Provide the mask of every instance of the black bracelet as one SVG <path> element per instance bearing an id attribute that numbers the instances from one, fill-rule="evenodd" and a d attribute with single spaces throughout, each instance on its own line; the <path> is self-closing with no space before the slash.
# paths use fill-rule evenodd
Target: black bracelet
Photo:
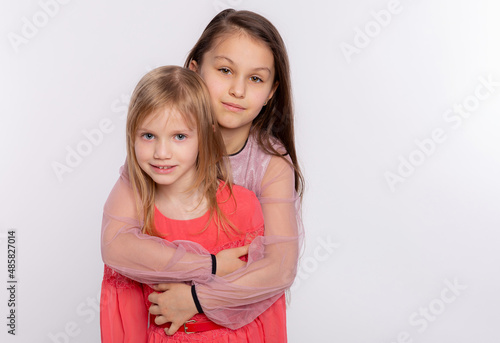
<path id="1" fill-rule="evenodd" d="M 216 256 L 213 254 L 211 254 L 212 264 L 212 274 L 215 275 L 217 270 L 217 263 Z"/>
<path id="2" fill-rule="evenodd" d="M 203 310 L 197 296 L 195 288 L 195 285 L 192 285 L 191 288 L 191 292 L 195 305 L 197 309 L 198 313 L 203 313 Z"/>

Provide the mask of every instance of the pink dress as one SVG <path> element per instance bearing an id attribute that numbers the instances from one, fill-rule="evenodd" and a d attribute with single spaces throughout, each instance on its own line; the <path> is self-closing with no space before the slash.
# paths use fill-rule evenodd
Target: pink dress
<path id="1" fill-rule="evenodd" d="M 247 187 L 258 196 L 265 220 L 264 236 L 255 235 L 249 250 L 247 266 L 223 278 L 211 276 L 211 254 L 224 247 L 190 237 L 184 237 L 184 241 L 166 240 L 145 235 L 140 232 L 141 224 L 136 218 L 135 207 L 126 171 L 121 176 L 110 195 L 104 209 L 102 237 L 101 241 L 103 260 L 110 268 L 106 267 L 101 299 L 101 329 L 103 342 L 146 342 L 142 333 L 135 335 L 126 329 L 131 327 L 142 328 L 147 327 L 147 308 L 144 304 L 141 285 L 135 281 L 148 284 L 164 282 L 182 282 L 190 279 L 195 284 L 199 300 L 206 316 L 216 323 L 234 330 L 215 330 L 211 333 L 229 332 L 234 335 L 237 331 L 241 342 L 249 341 L 243 333 L 252 337 L 252 342 L 286 342 L 286 334 L 284 303 L 284 291 L 293 283 L 303 233 L 299 213 L 299 201 L 294 189 L 293 170 L 284 158 L 269 155 L 258 146 L 254 138 L 250 136 L 243 150 L 230 158 L 235 183 Z M 279 318 L 279 330 L 271 338 L 266 334 L 271 332 L 264 323 L 272 323 L 271 318 Z M 231 246 L 245 243 L 247 236 L 223 243 Z M 228 333 L 216 342 L 239 342 Z M 138 309 L 133 319 L 123 315 L 132 308 Z M 149 336 L 160 331 L 152 327 Z M 139 294 L 143 305 L 137 307 Z M 173 336 L 181 343 L 180 333 Z M 131 281 L 120 274 L 135 280 Z M 162 215 L 157 213 L 156 220 Z M 247 202 L 238 200 L 238 204 Z M 250 231 L 244 228 L 247 235 Z"/>
<path id="2" fill-rule="evenodd" d="M 162 328 L 151 322 L 147 330 L 147 314 L 150 304 L 146 297 L 153 291 L 149 286 L 140 284 L 114 273 L 108 267 L 103 283 L 103 293 L 109 295 L 113 289 L 123 288 L 122 293 L 113 301 L 107 296 L 108 303 L 105 312 L 114 314 L 106 317 L 106 325 L 118 329 L 118 337 L 124 336 L 122 341 L 144 342 L 147 336 L 147 342 L 195 342 L 199 341 L 219 343 L 240 342 L 286 342 L 286 307 L 284 294 L 263 313 L 250 323 L 236 330 L 224 328 L 191 334 L 187 334 L 179 331 L 172 336 L 167 336 Z M 204 234 L 199 234 L 199 228 L 204 226 L 210 217 L 208 212 L 201 217 L 190 220 L 175 220 L 165 217 L 157 208 L 155 212 L 155 225 L 162 238 L 170 241 L 187 240 L 198 243 L 207 249 L 210 253 L 215 254 L 224 249 L 237 247 L 250 244 L 256 237 L 264 235 L 264 223 L 260 205 L 254 193 L 238 186 L 233 186 L 233 192 L 236 204 L 232 201 L 223 201 L 228 198 L 229 193 L 227 188 L 218 193 L 218 197 L 221 209 L 241 232 L 236 235 L 228 235 L 221 232 L 217 240 L 217 227 L 213 219 Z M 205 314 L 197 314 L 193 319 L 199 321 L 208 321 Z M 115 342 L 115 337 L 106 337 L 106 341 Z M 124 325 L 120 325 L 124 316 L 128 322 Z"/>

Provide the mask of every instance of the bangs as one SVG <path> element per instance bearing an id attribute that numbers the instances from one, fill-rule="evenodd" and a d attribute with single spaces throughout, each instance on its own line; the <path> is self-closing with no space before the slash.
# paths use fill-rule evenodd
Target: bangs
<path id="1" fill-rule="evenodd" d="M 191 130 L 199 130 L 199 118 L 205 109 L 207 100 L 199 92 L 193 91 L 188 88 L 181 85 L 176 85 L 176 88 L 172 87 L 164 88 L 160 91 L 155 92 L 154 96 L 149 97 L 145 96 L 138 106 L 134 108 L 135 115 L 131 123 L 131 136 L 134 136 L 139 128 L 146 120 L 155 118 L 162 114 L 163 111 L 171 109 L 180 114 L 186 125 Z"/>
<path id="2" fill-rule="evenodd" d="M 182 118 L 183 122 L 189 130 L 197 131 L 198 127 L 197 122 L 197 116 L 194 110 L 195 110 L 191 104 L 187 104 L 184 106 L 179 105 L 181 104 L 166 103 L 162 105 L 152 108 L 140 114 L 137 119 L 137 123 L 135 128 L 135 132 L 139 131 L 140 126 L 144 124 L 147 121 L 156 119 L 168 110 L 174 112 Z"/>
<path id="3" fill-rule="evenodd" d="M 191 130 L 198 130 L 198 122 L 197 118 L 199 117 L 198 112 L 199 114 L 199 109 L 193 103 L 192 99 L 182 98 L 184 99 L 179 99 L 176 103 L 172 102 L 165 104 L 164 109 L 169 108 L 175 110 L 180 114 L 184 121 L 187 127 Z"/>

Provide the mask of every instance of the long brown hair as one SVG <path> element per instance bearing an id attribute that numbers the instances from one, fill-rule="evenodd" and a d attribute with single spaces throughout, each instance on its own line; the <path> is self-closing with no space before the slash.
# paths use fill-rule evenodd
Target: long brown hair
<path id="1" fill-rule="evenodd" d="M 199 190 L 207 201 L 210 212 L 210 221 L 214 215 L 218 226 L 224 230 L 233 226 L 220 210 L 216 196 L 219 189 L 219 180 L 223 181 L 225 187 L 229 188 L 230 197 L 232 197 L 232 189 L 227 168 L 225 146 L 212 109 L 210 96 L 207 88 L 202 79 L 193 71 L 177 66 L 164 66 L 152 70 L 141 79 L 133 92 L 129 107 L 126 128 L 127 154 L 128 170 L 131 185 L 137 195 L 136 199 L 138 210 L 144 221 L 143 232 L 152 235 L 158 236 L 154 223 L 155 196 L 156 184 L 139 166 L 134 147 L 138 129 L 145 119 L 155 111 L 170 107 L 176 109 L 183 117 L 187 125 L 192 128 L 196 127 L 198 134 L 198 155 L 196 163 L 196 179 L 190 190 Z"/>
<path id="2" fill-rule="evenodd" d="M 250 11 L 237 11 L 233 9 L 226 9 L 215 16 L 205 29 L 197 42 L 188 55 L 185 64 L 187 69 L 192 61 L 196 61 L 201 67 L 205 53 L 211 50 L 217 40 L 225 35 L 243 31 L 256 39 L 265 43 L 272 52 L 274 58 L 275 76 L 274 82 L 278 82 L 278 86 L 273 96 L 261 110 L 257 117 L 253 120 L 252 132 L 256 134 L 257 141 L 260 147 L 272 155 L 283 157 L 282 153 L 278 152 L 273 145 L 273 138 L 278 140 L 283 146 L 291 159 L 295 175 L 295 188 L 299 195 L 302 196 L 304 187 L 304 179 L 300 169 L 295 148 L 294 127 L 294 119 L 289 64 L 287 52 L 283 41 L 279 33 L 272 23 L 262 16 Z"/>

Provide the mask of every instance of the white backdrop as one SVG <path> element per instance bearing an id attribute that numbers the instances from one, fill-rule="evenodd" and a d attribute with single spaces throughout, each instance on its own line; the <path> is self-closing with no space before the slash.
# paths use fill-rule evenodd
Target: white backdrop
<path id="1" fill-rule="evenodd" d="M 102 207 L 125 157 L 124 129 L 127 100 L 140 77 L 155 66 L 181 63 L 211 18 L 223 7 L 254 10 L 272 20 L 286 41 L 291 61 L 296 111 L 297 145 L 307 184 L 303 215 L 307 235 L 306 244 L 288 312 L 289 342 L 390 343 L 417 342 L 496 343 L 500 341 L 499 249 L 500 237 L 500 83 L 499 4 L 497 0 L 449 0 L 271 1 L 256 0 L 162 1 L 117 1 L 20 0 L 2 2 L 0 13 L 1 36 L 0 219 L 1 342 L 99 342 L 98 300 L 103 267 L 100 255 L 99 238 Z M 15 308 L 10 299 L 7 246 L 11 229 L 16 231 Z M 15 337 L 7 333 L 11 308 L 15 310 Z"/>

